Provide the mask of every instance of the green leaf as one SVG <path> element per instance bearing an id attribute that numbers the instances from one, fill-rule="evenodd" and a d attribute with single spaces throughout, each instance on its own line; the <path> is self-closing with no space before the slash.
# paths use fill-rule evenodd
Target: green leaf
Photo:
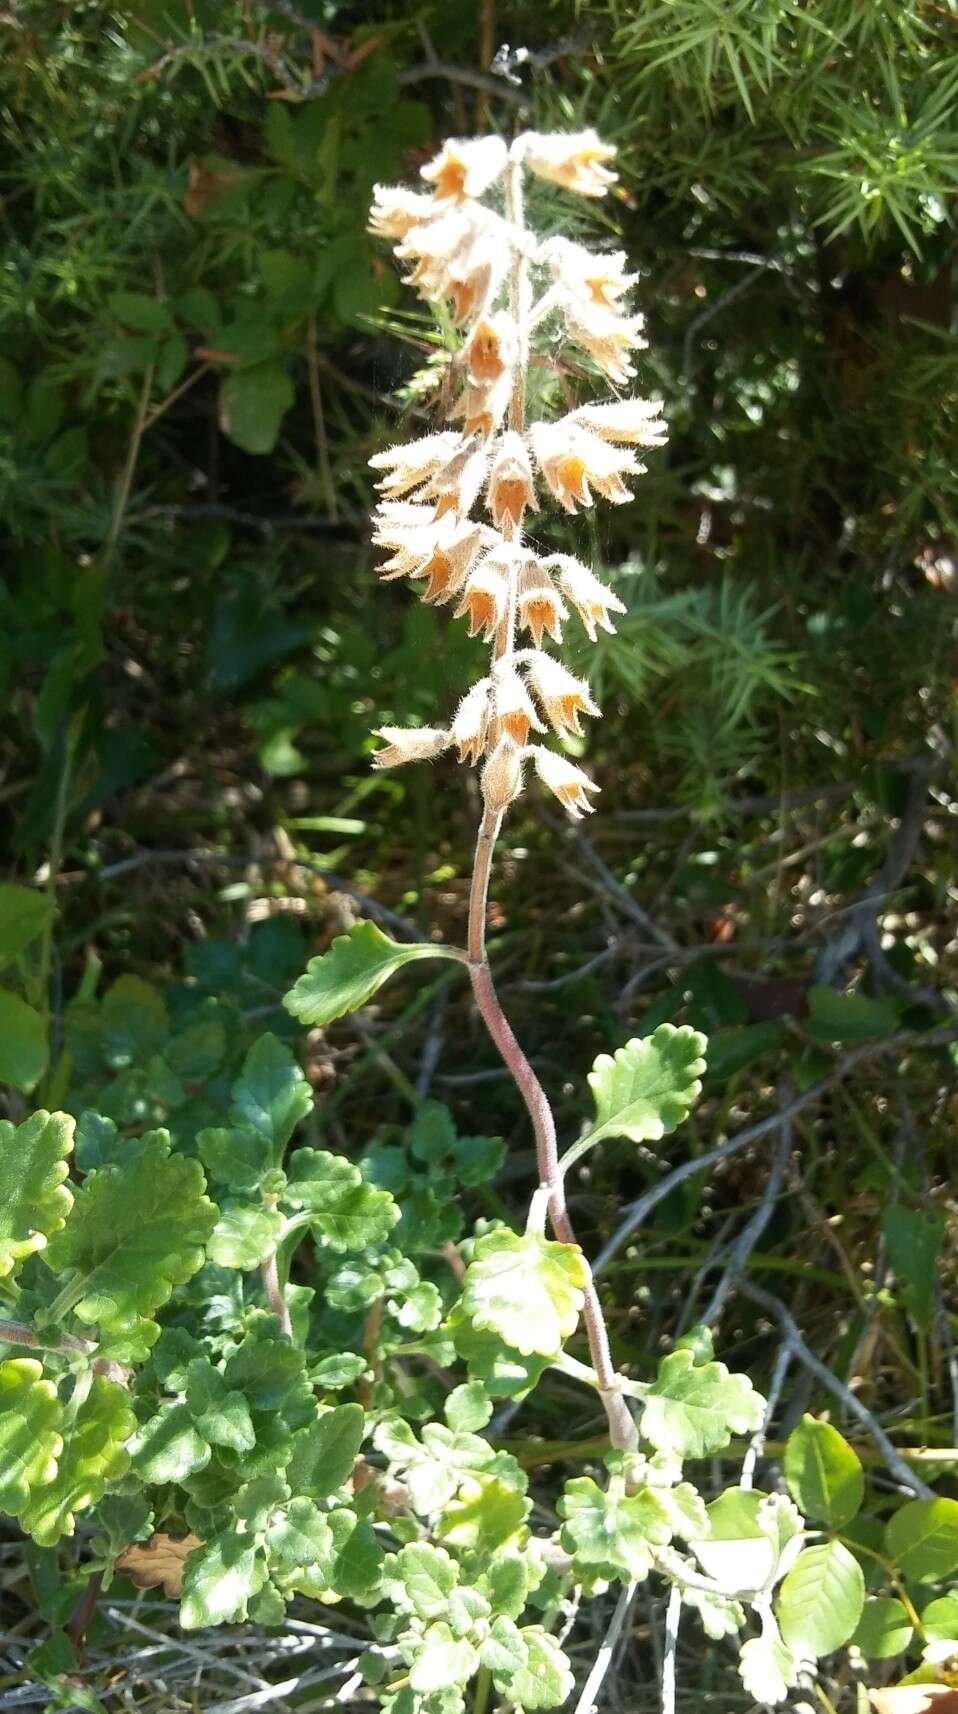
<path id="1" fill-rule="evenodd" d="M 696 1366 L 692 1350 L 676 1350 L 661 1361 L 657 1378 L 646 1394 L 640 1432 L 658 1449 L 675 1451 L 684 1458 L 706 1456 L 727 1447 L 733 1434 L 749 1433 L 760 1427 L 765 1403 L 745 1375 L 731 1374 L 724 1364 L 711 1362 Z"/>
<path id="2" fill-rule="evenodd" d="M 902 1601 L 891 1597 L 866 1597 L 860 1621 L 851 1641 L 868 1659 L 887 1659 L 902 1653 L 910 1644 L 913 1634 L 913 1626 Z"/>
<path id="3" fill-rule="evenodd" d="M 342 1157 L 304 1147 L 290 1156 L 289 1179 L 283 1198 L 286 1204 L 309 1212 L 311 1229 L 334 1250 L 341 1252 L 356 1251 L 379 1246 L 400 1218 L 400 1210 L 390 1194 L 366 1182 L 359 1167 Z"/>
<path id="4" fill-rule="evenodd" d="M 421 1647 L 412 1665 L 409 1676 L 410 1687 L 420 1696 L 444 1690 L 453 1685 L 465 1686 L 479 1665 L 478 1653 L 474 1645 L 463 1639 L 455 1638 L 449 1624 L 440 1621 L 430 1626 L 424 1634 Z"/>
<path id="5" fill-rule="evenodd" d="M 295 391 L 281 359 L 271 358 L 264 361 L 230 370 L 221 383 L 219 403 L 219 420 L 222 431 L 241 449 L 252 454 L 268 454 L 274 450 L 283 418 L 294 402 Z"/>
<path id="6" fill-rule="evenodd" d="M 247 1537 L 225 1534 L 191 1553 L 185 1562 L 180 1619 L 181 1626 L 187 1630 L 245 1620 L 249 1602 L 266 1581 L 266 1566 L 261 1552 Z"/>
<path id="7" fill-rule="evenodd" d="M 763 1507 L 768 1497 L 752 1489 L 730 1488 L 707 1507 L 708 1532 L 703 1539 L 693 1539 L 692 1547 L 704 1571 L 728 1597 L 764 1587 L 778 1562 L 780 1545 L 774 1523 L 765 1520 Z"/>
<path id="8" fill-rule="evenodd" d="M 806 1414 L 787 1440 L 784 1465 L 786 1482 L 795 1502 L 807 1517 L 824 1520 L 832 1529 L 840 1530 L 858 1513 L 864 1496 L 864 1472 L 856 1453 L 833 1426 Z"/>
<path id="9" fill-rule="evenodd" d="M 667 1511 L 656 1491 L 646 1487 L 631 1495 L 602 1490 L 590 1477 L 568 1480 L 557 1508 L 563 1523 L 560 1535 L 561 1545 L 573 1555 L 575 1568 L 580 1577 L 631 1582 L 644 1580 L 652 1568 L 654 1549 L 668 1544 L 672 1531 Z"/>
<path id="10" fill-rule="evenodd" d="M 486 1426 L 492 1415 L 493 1407 L 485 1388 L 480 1382 L 472 1382 L 455 1387 L 446 1400 L 444 1410 L 447 1423 L 454 1433 L 467 1432 L 477 1432 Z"/>
<path id="11" fill-rule="evenodd" d="M 63 1445 L 61 1433 L 63 1412 L 54 1384 L 45 1378 L 40 1364 L 32 1359 L 11 1359 L 0 1364 L 0 1510 L 18 1517 L 30 1503 L 32 1489 L 54 1481 Z"/>
<path id="12" fill-rule="evenodd" d="M 781 1639 L 773 1625 L 764 1631 L 761 1636 L 751 1638 L 744 1643 L 740 1651 L 739 1671 L 746 1693 L 762 1706 L 773 1706 L 786 1700 L 789 1689 L 797 1683 L 797 1663 L 790 1650 Z"/>
<path id="13" fill-rule="evenodd" d="M 194 1425 L 190 1410 L 185 1403 L 167 1402 L 140 1428 L 130 1446 L 134 1471 L 145 1481 L 158 1485 L 173 1482 L 182 1482 L 190 1475 L 205 1468 L 211 1457 L 210 1446 Z"/>
<path id="14" fill-rule="evenodd" d="M 119 290 L 111 293 L 107 302 L 112 316 L 124 326 L 136 332 L 149 333 L 161 333 L 167 331 L 173 324 L 168 304 L 141 292 Z"/>
<path id="15" fill-rule="evenodd" d="M 0 1121 L 0 1278 L 10 1273 L 16 1262 L 45 1247 L 50 1237 L 63 1227 L 73 1205 L 73 1196 L 64 1183 L 68 1175 L 67 1159 L 73 1147 L 74 1121 L 69 1115 L 40 1110 L 16 1127 L 8 1120 Z"/>
<path id="16" fill-rule="evenodd" d="M 524 1709 L 533 1710 L 560 1706 L 571 1696 L 575 1683 L 568 1659 L 557 1640 L 543 1629 L 530 1626 L 521 1630 L 519 1634 L 526 1649 L 526 1663 L 510 1675 L 507 1689 L 503 1686 L 503 1693 Z"/>
<path id="17" fill-rule="evenodd" d="M 659 1139 L 682 1123 L 700 1092 L 705 1063 L 706 1040 L 700 1033 L 686 1025 L 677 1027 L 664 1022 L 646 1039 L 633 1038 L 612 1056 L 602 1054 L 596 1059 L 589 1079 L 596 1105 L 596 1121 L 587 1138 L 590 1143 L 609 1136 L 623 1136 L 635 1142 Z"/>
<path id="18" fill-rule="evenodd" d="M 353 1511 L 343 1508 L 328 1514 L 335 1555 L 329 1573 L 329 1586 L 344 1598 L 366 1600 L 374 1594 L 380 1583 L 384 1556 L 383 1551 L 370 1524 L 358 1518 Z"/>
<path id="19" fill-rule="evenodd" d="M 287 1470 L 287 1478 L 294 1493 L 315 1498 L 328 1496 L 343 1485 L 351 1473 L 362 1442 L 365 1428 L 364 1412 L 359 1404 L 348 1403 L 325 1410 L 308 1427 L 297 1434 L 293 1455 Z"/>
<path id="20" fill-rule="evenodd" d="M 818 1041 L 852 1043 L 878 1039 L 893 1033 L 900 1023 L 900 1005 L 893 999 L 875 1000 L 859 993 L 839 994 L 829 986 L 813 985 L 808 991 L 809 1018 L 807 1032 Z"/>
<path id="21" fill-rule="evenodd" d="M 952 1593 L 933 1600 L 925 1606 L 921 1614 L 923 1628 L 928 1641 L 958 1641 L 958 1594 Z"/>
<path id="22" fill-rule="evenodd" d="M 519 1234 L 504 1230 L 487 1233 L 478 1239 L 463 1284 L 462 1307 L 477 1329 L 494 1332 L 523 1355 L 555 1356 L 577 1325 L 589 1274 L 578 1246 L 555 1243 L 535 1233 Z"/>
<path id="23" fill-rule="evenodd" d="M 941 1580 L 950 1576 L 958 1567 L 958 1501 L 941 1496 L 930 1500 L 916 1500 L 906 1503 L 888 1521 L 885 1532 L 885 1541 L 888 1553 L 904 1576 L 921 1582 Z"/>
<path id="24" fill-rule="evenodd" d="M 285 997 L 284 1004 L 294 1017 L 309 1026 L 325 1026 L 342 1016 L 363 1007 L 394 971 L 403 965 L 422 958 L 439 957 L 454 958 L 458 955 L 449 947 L 431 944 L 402 944 L 392 941 L 371 921 L 363 921 L 335 940 L 327 953 L 310 961 L 304 974 Z"/>
<path id="25" fill-rule="evenodd" d="M 209 1176 L 239 1194 L 252 1194 L 258 1190 L 263 1179 L 272 1168 L 272 1151 L 268 1142 L 262 1135 L 246 1127 L 207 1127 L 197 1132 L 197 1146 L 200 1158 Z"/>
<path id="26" fill-rule="evenodd" d="M 49 1060 L 49 1050 L 46 1024 L 38 1011 L 17 995 L 0 988 L 0 1083 L 6 1083 L 24 1092 L 32 1090 L 45 1071 Z"/>
<path id="27" fill-rule="evenodd" d="M 506 1150 L 503 1138 L 480 1135 L 457 1138 L 452 1151 L 455 1174 L 462 1185 L 469 1187 L 491 1183 L 502 1166 Z"/>
<path id="28" fill-rule="evenodd" d="M 208 1258 L 218 1265 L 248 1271 L 257 1267 L 274 1253 L 282 1237 L 285 1224 L 283 1215 L 276 1209 L 258 1205 L 237 1205 L 223 1210 L 208 1242 Z"/>
<path id="29" fill-rule="evenodd" d="M 402 1585 L 403 1597 L 415 1615 L 420 1619 L 426 1621 L 440 1617 L 446 1612 L 449 1596 L 458 1581 L 458 1565 L 444 1550 L 418 1541 L 402 1548 L 396 1557 L 397 1575 Z"/>
<path id="30" fill-rule="evenodd" d="M 783 1641 L 795 1654 L 819 1657 L 829 1654 L 849 1640 L 856 1630 L 864 1608 L 865 1589 L 862 1569 L 848 1549 L 838 1540 L 829 1540 L 804 1549 L 782 1582 L 775 1605 Z"/>
<path id="31" fill-rule="evenodd" d="M 311 1111 L 313 1104 L 312 1091 L 292 1051 L 274 1036 L 267 1034 L 258 1039 L 246 1056 L 241 1074 L 232 1087 L 231 1119 L 237 1127 L 247 1128 L 262 1137 L 271 1146 L 273 1162 L 278 1164 L 287 1143 L 297 1125 Z"/>
<path id="32" fill-rule="evenodd" d="M 221 1373 L 205 1358 L 192 1359 L 188 1367 L 186 1403 L 200 1436 L 212 1445 L 226 1447 L 234 1451 L 248 1452 L 255 1446 L 256 1437 L 247 1400 L 239 1391 L 229 1389 Z"/>
<path id="33" fill-rule="evenodd" d="M 410 1152 L 417 1159 L 432 1166 L 453 1152 L 457 1138 L 453 1116 L 446 1105 L 437 1101 L 425 1101 L 418 1110 L 406 1133 Z"/>
<path id="34" fill-rule="evenodd" d="M 52 898 L 34 888 L 8 883 L 0 883 L 0 970 L 43 932 L 51 920 L 54 908 Z"/>
<path id="35" fill-rule="evenodd" d="M 82 1321 L 122 1332 L 167 1302 L 175 1285 L 186 1283 L 204 1262 L 204 1247 L 216 1222 L 217 1210 L 203 1193 L 204 1179 L 198 1161 L 170 1156 L 168 1139 L 159 1132 L 131 1160 L 97 1169 L 77 1192 L 74 1209 L 64 1229 L 54 1236 L 42 1255 L 53 1272 L 77 1271 L 71 1295 L 74 1311 Z"/>
<path id="36" fill-rule="evenodd" d="M 458 1498 L 447 1502 L 437 1532 L 441 1539 L 462 1550 L 472 1550 L 487 1554 L 495 1552 L 522 1530 L 529 1508 L 525 1495 L 512 1484 L 494 1475 L 480 1474 L 464 1485 Z"/>
<path id="37" fill-rule="evenodd" d="M 329 1566 L 333 1556 L 333 1536 L 328 1522 L 311 1500 L 301 1497 L 292 1499 L 285 1510 L 276 1514 L 269 1527 L 266 1540 L 271 1570 L 289 1576 L 316 1567 Z"/>
<path id="38" fill-rule="evenodd" d="M 73 1536 L 75 1515 L 97 1504 L 109 1486 L 121 1480 L 130 1465 L 130 1456 L 125 1447 L 136 1427 L 136 1420 L 128 1404 L 124 1387 L 97 1375 L 68 1430 L 56 1475 L 50 1483 L 33 1488 L 28 1506 L 20 1514 L 21 1527 L 42 1546 L 52 1546 L 63 1536 Z"/>
<path id="39" fill-rule="evenodd" d="M 253 1332 L 248 1335 L 228 1359 L 223 1372 L 227 1387 L 244 1393 L 253 1409 L 271 1411 L 281 1408 L 302 1377 L 305 1365 L 304 1353 L 286 1339 Z M 275 1328 L 279 1325 L 275 1318 L 269 1318 L 265 1325 Z"/>
<path id="40" fill-rule="evenodd" d="M 938 1276 L 938 1258 L 945 1232 L 945 1216 L 938 1209 L 912 1210 L 898 1203 L 882 1212 L 882 1228 L 892 1269 L 903 1286 L 901 1297 L 919 1327 L 926 1333 L 930 1330 L 934 1314 Z"/>
<path id="41" fill-rule="evenodd" d="M 528 1663 L 528 1649 L 514 1620 L 506 1615 L 500 1615 L 493 1622 L 485 1639 L 480 1646 L 480 1661 L 492 1674 L 496 1689 L 504 1696 L 515 1674 Z"/>

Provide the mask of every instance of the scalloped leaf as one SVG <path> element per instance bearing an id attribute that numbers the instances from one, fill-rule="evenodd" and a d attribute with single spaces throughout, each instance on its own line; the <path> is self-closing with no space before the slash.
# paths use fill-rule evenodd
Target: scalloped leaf
<path id="1" fill-rule="evenodd" d="M 63 1228 L 73 1205 L 73 1195 L 64 1182 L 68 1174 L 67 1159 L 73 1147 L 74 1119 L 68 1115 L 40 1110 L 16 1127 L 8 1120 L 0 1121 L 0 1278 L 10 1273 L 16 1262 L 45 1247 L 50 1237 Z"/>
<path id="2" fill-rule="evenodd" d="M 522 1355 L 555 1356 L 575 1329 L 582 1309 L 589 1274 L 581 1251 L 577 1246 L 553 1242 L 535 1233 L 520 1234 L 506 1230 L 498 1230 L 479 1237 L 463 1283 L 462 1307 L 476 1328 L 496 1333 Z"/>
<path id="3" fill-rule="evenodd" d="M 32 1490 L 54 1480 L 63 1446 L 61 1431 L 63 1410 L 53 1383 L 45 1378 L 39 1361 L 24 1359 L 8 1359 L 0 1365 L 0 1509 L 17 1517 L 30 1503 Z"/>
<path id="4" fill-rule="evenodd" d="M 431 944 L 401 944 L 392 940 L 369 920 L 355 925 L 348 933 L 335 939 L 327 953 L 310 960 L 307 969 L 284 999 L 284 1004 L 293 1016 L 309 1026 L 323 1026 L 364 1006 L 396 969 L 415 960 L 434 957 L 458 958 L 453 948 Z"/>
<path id="5" fill-rule="evenodd" d="M 247 1271 L 254 1269 L 274 1253 L 282 1237 L 285 1223 L 282 1214 L 276 1209 L 258 1205 L 236 1204 L 223 1210 L 207 1246 L 210 1260 L 221 1266 Z"/>
<path id="6" fill-rule="evenodd" d="M 590 1477 L 569 1480 L 557 1508 L 563 1523 L 560 1535 L 561 1545 L 573 1555 L 576 1571 L 585 1578 L 632 1582 L 644 1580 L 652 1568 L 654 1549 L 668 1544 L 672 1533 L 671 1522 L 662 1498 L 648 1486 L 631 1495 L 602 1490 Z"/>
<path id="7" fill-rule="evenodd" d="M 29 1504 L 20 1515 L 21 1527 L 43 1547 L 51 1547 L 64 1536 L 73 1536 L 76 1514 L 96 1505 L 112 1484 L 119 1482 L 131 1465 L 126 1446 L 136 1427 L 136 1419 L 128 1404 L 127 1391 L 115 1382 L 97 1375 L 68 1432 L 55 1477 L 51 1482 L 33 1489 Z"/>
<path id="8" fill-rule="evenodd" d="M 158 1132 L 131 1159 L 96 1170 L 76 1194 L 75 1206 L 66 1227 L 51 1240 L 43 1257 L 53 1271 L 77 1270 L 71 1294 L 73 1310 L 81 1321 L 121 1333 L 135 1326 L 138 1317 L 149 1316 L 169 1299 L 175 1286 L 187 1282 L 203 1265 L 205 1246 L 216 1223 L 218 1210 L 204 1194 L 205 1180 L 198 1161 L 170 1156 L 168 1136 Z"/>
<path id="9" fill-rule="evenodd" d="M 341 1252 L 361 1250 L 381 1244 L 400 1217 L 400 1210 L 391 1194 L 367 1182 L 358 1166 L 340 1156 L 310 1148 L 301 1148 L 294 1152 L 289 1161 L 289 1179 L 283 1195 L 284 1203 L 309 1213 L 312 1230 L 334 1250 Z"/>
<path id="10" fill-rule="evenodd" d="M 662 1023 L 648 1038 L 631 1040 L 612 1055 L 599 1055 L 588 1078 L 596 1104 L 596 1120 L 588 1141 L 598 1141 L 601 1137 L 622 1136 L 636 1142 L 657 1140 L 683 1122 L 701 1090 L 701 1078 L 705 1070 L 706 1037 L 690 1027 Z"/>
<path id="11" fill-rule="evenodd" d="M 186 1631 L 213 1625 L 244 1620 L 247 1616 L 249 1602 L 266 1581 L 267 1569 L 263 1553 L 249 1537 L 226 1533 L 191 1553 L 186 1560 L 183 1575 L 180 1623 Z"/>
<path id="12" fill-rule="evenodd" d="M 255 1042 L 246 1056 L 240 1076 L 232 1086 L 231 1120 L 237 1127 L 250 1129 L 267 1142 L 277 1163 L 296 1126 L 311 1111 L 313 1104 L 312 1091 L 292 1051 L 273 1034 L 265 1034 Z"/>
<path id="13" fill-rule="evenodd" d="M 732 1374 L 722 1362 L 712 1362 L 696 1365 L 691 1349 L 676 1350 L 662 1360 L 656 1380 L 648 1390 L 640 1426 L 642 1435 L 658 1449 L 677 1452 L 684 1458 L 707 1456 L 728 1446 L 733 1434 L 749 1433 L 758 1428 L 763 1418 L 764 1402 L 746 1375 Z"/>
<path id="14" fill-rule="evenodd" d="M 315 1420 L 297 1434 L 292 1457 L 287 1470 L 287 1479 L 294 1494 L 311 1498 L 324 1498 L 336 1491 L 350 1477 L 365 1431 L 364 1413 L 359 1403 L 348 1403 L 324 1410 Z"/>

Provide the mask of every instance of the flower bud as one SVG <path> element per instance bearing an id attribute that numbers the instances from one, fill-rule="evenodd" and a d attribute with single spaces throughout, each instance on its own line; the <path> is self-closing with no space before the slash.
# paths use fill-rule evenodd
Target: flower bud
<path id="1" fill-rule="evenodd" d="M 523 750 L 507 735 L 503 735 L 494 748 L 482 772 L 481 783 L 484 802 L 487 810 L 494 814 L 500 813 L 518 796 L 522 786 L 522 764 Z"/>
<path id="2" fill-rule="evenodd" d="M 450 729 L 451 740 L 457 746 L 460 762 L 477 762 L 484 751 L 490 721 L 492 682 L 490 678 L 485 678 L 472 686 L 461 701 Z"/>
<path id="3" fill-rule="evenodd" d="M 534 556 L 529 556 L 524 563 L 518 577 L 518 601 L 520 622 L 530 630 L 537 650 L 541 645 L 543 633 L 547 632 L 556 642 L 561 642 L 561 627 L 568 614 L 546 569 Z"/>
<path id="4" fill-rule="evenodd" d="M 583 813 L 591 813 L 595 808 L 588 800 L 587 793 L 599 791 L 598 787 L 585 772 L 559 754 L 542 746 L 533 746 L 531 752 L 537 775 L 575 820 L 582 819 Z"/>
<path id="5" fill-rule="evenodd" d="M 373 767 L 379 769 L 394 767 L 413 761 L 432 759 L 448 746 L 451 735 L 445 730 L 426 728 L 406 728 L 384 727 L 376 730 L 375 735 L 385 740 L 386 747 L 375 754 L 372 759 Z"/>
<path id="6" fill-rule="evenodd" d="M 535 509 L 535 490 L 530 462 L 523 440 L 517 433 L 508 430 L 500 439 L 490 474 L 487 497 L 490 510 L 497 528 L 502 528 L 507 523 L 517 532 L 521 527 L 524 511 L 529 508 Z"/>

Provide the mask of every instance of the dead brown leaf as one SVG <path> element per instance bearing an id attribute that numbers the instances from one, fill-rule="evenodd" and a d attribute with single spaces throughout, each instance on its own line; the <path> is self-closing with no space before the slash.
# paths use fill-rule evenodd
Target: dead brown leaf
<path id="1" fill-rule="evenodd" d="M 134 1543 L 121 1554 L 116 1562 L 116 1568 L 130 1577 L 137 1587 L 146 1589 L 162 1584 L 167 1597 L 179 1597 L 182 1592 L 182 1578 L 185 1559 L 192 1550 L 203 1545 L 194 1533 L 178 1539 L 164 1533 L 156 1533 L 145 1543 Z"/>

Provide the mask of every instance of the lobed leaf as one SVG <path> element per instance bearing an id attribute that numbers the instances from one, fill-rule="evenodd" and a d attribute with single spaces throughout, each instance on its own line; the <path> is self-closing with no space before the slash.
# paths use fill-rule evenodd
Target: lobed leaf
<path id="1" fill-rule="evenodd" d="M 706 1037 L 687 1025 L 677 1027 L 663 1022 L 648 1038 L 631 1040 L 611 1056 L 604 1054 L 598 1057 L 588 1078 L 596 1104 L 596 1121 L 588 1136 L 591 1142 L 607 1136 L 623 1136 L 635 1142 L 659 1139 L 682 1123 L 701 1090 L 701 1078 L 705 1070 Z"/>
<path id="2" fill-rule="evenodd" d="M 120 1481 L 129 1467 L 130 1456 L 126 1448 L 137 1424 L 123 1387 L 103 1377 L 95 1375 L 88 1395 L 81 1403 L 66 1435 L 55 1477 L 50 1482 L 34 1487 L 20 1518 L 22 1528 L 44 1547 L 51 1547 L 64 1536 L 73 1536 L 76 1514 L 96 1505 L 111 1485 Z"/>
<path id="3" fill-rule="evenodd" d="M 662 1359 L 658 1375 L 645 1397 L 640 1431 L 657 1449 L 675 1451 L 684 1458 L 707 1456 L 728 1446 L 733 1434 L 751 1433 L 761 1424 L 765 1403 L 745 1375 L 731 1374 L 724 1364 L 712 1361 L 696 1366 L 692 1350 L 680 1349 Z"/>
<path id="4" fill-rule="evenodd" d="M 16 1127 L 9 1120 L 0 1121 L 0 1278 L 10 1273 L 16 1262 L 45 1247 L 50 1237 L 63 1228 L 73 1205 L 73 1195 L 64 1182 L 68 1174 L 67 1158 L 73 1148 L 74 1122 L 69 1115 L 40 1110 Z"/>
<path id="5" fill-rule="evenodd" d="M 519 1234 L 502 1229 L 479 1237 L 463 1283 L 462 1306 L 476 1328 L 497 1334 L 522 1355 L 555 1356 L 576 1327 L 583 1303 L 589 1273 L 578 1246 L 556 1243 L 534 1233 Z"/>
<path id="6" fill-rule="evenodd" d="M 415 960 L 431 957 L 457 957 L 452 948 L 431 944 L 401 944 L 389 939 L 373 922 L 365 921 L 356 925 L 345 935 L 336 938 L 328 952 L 310 961 L 305 971 L 283 1002 L 292 1015 L 308 1026 L 324 1026 L 366 1004 L 395 970 Z"/>
<path id="7" fill-rule="evenodd" d="M 63 1412 L 54 1384 L 43 1376 L 41 1365 L 33 1359 L 11 1359 L 0 1364 L 0 1509 L 17 1517 L 29 1506 L 32 1490 L 54 1481 L 63 1447 L 62 1430 Z"/>

